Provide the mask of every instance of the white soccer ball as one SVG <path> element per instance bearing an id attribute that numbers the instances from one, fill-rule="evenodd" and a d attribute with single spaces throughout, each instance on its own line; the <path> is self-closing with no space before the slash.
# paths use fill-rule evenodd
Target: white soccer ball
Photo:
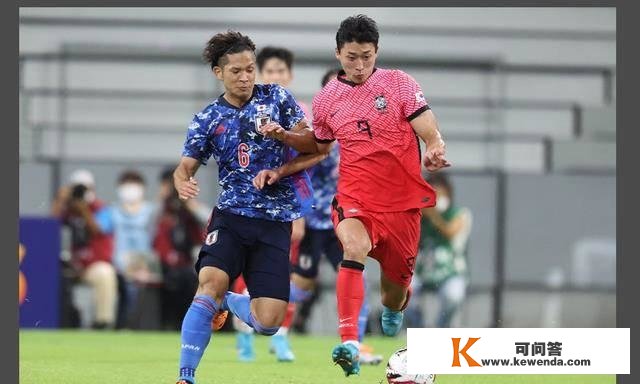
<path id="1" fill-rule="evenodd" d="M 395 351 L 387 363 L 386 374 L 388 384 L 431 384 L 435 383 L 436 375 L 434 374 L 407 374 L 407 351 L 406 347 Z"/>

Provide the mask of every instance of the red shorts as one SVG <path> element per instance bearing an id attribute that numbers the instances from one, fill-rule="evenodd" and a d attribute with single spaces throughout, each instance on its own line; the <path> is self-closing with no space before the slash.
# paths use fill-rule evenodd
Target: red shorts
<path id="1" fill-rule="evenodd" d="M 347 218 L 356 218 L 364 224 L 372 244 L 372 249 L 368 255 L 380 263 L 381 270 L 386 278 L 404 287 L 409 287 L 414 270 L 420 235 L 421 210 L 417 208 L 399 212 L 374 212 L 364 209 L 356 204 L 340 201 L 334 198 L 332 210 L 332 221 L 336 229 L 339 222 Z"/>

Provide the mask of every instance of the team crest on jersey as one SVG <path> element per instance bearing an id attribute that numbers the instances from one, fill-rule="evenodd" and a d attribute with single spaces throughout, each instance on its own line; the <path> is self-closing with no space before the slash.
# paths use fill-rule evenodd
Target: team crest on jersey
<path id="1" fill-rule="evenodd" d="M 386 110 L 387 106 L 387 102 L 383 95 L 382 95 L 375 97 L 375 106 L 378 111 L 382 113 L 387 111 Z"/>
<path id="2" fill-rule="evenodd" d="M 218 230 L 216 230 L 214 231 L 209 233 L 206 238 L 205 243 L 207 245 L 212 245 L 216 243 L 218 238 Z"/>
<path id="3" fill-rule="evenodd" d="M 261 134 L 263 133 L 260 130 L 261 127 L 271 122 L 271 116 L 266 109 L 266 105 L 261 111 L 260 108 L 264 106 L 260 105 L 257 110 L 258 110 L 258 114 L 256 115 L 255 122 L 255 131 Z"/>

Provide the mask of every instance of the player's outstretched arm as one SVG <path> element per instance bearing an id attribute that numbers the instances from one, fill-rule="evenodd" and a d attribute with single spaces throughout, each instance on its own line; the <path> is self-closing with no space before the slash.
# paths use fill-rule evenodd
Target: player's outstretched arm
<path id="1" fill-rule="evenodd" d="M 184 156 L 183 156 L 173 174 L 174 186 L 175 187 L 180 199 L 185 200 L 196 197 L 200 190 L 197 181 L 194 176 L 201 163 L 196 159 Z"/>
<path id="2" fill-rule="evenodd" d="M 312 167 L 328 157 L 328 153 L 313 153 L 311 154 L 301 154 L 276 169 L 266 169 L 259 172 L 253 180 L 253 184 L 257 189 L 261 189 L 266 185 L 271 185 L 283 178 L 308 168 Z"/>
<path id="3" fill-rule="evenodd" d="M 315 138 L 313 132 L 306 119 L 301 119 L 291 130 L 287 131 L 278 124 L 274 122 L 265 125 L 260 128 L 261 132 L 267 137 L 274 138 L 293 148 L 300 153 L 317 153 L 318 149 L 315 143 Z"/>
<path id="4" fill-rule="evenodd" d="M 436 118 L 432 111 L 428 109 L 409 122 L 416 133 L 425 143 L 427 147 L 424 160 L 424 164 L 428 171 L 433 172 L 445 167 L 449 167 L 451 165 L 445 157 L 446 147 L 445 143 L 440 133 Z"/>

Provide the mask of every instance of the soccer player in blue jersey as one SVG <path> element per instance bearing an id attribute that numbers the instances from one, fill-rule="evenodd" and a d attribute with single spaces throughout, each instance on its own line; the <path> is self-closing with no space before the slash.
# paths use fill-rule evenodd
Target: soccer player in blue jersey
<path id="1" fill-rule="evenodd" d="M 294 56 L 293 52 L 283 47 L 265 46 L 256 54 L 256 61 L 260 79 L 263 84 L 274 83 L 288 89 L 293 79 L 293 68 Z M 291 284 L 289 302 L 285 318 L 276 334 L 272 336 L 269 351 L 275 354 L 278 362 L 290 362 L 296 359 L 288 340 L 288 330 L 294 318 L 296 303 L 303 301 L 307 298 L 300 295 L 295 286 Z M 238 331 L 236 335 L 238 355 L 240 361 L 246 362 L 255 360 L 254 335 L 253 329 L 234 317 L 233 322 L 234 328 Z M 305 222 L 303 217 L 292 221 L 292 229 L 290 253 L 290 260 L 293 264 L 298 257 L 299 247 L 305 231 Z M 290 175 L 295 183 L 311 183 L 309 176 L 305 170 Z M 246 286 L 242 278 L 238 278 L 233 284 L 233 291 L 239 293 L 247 293 Z M 297 101 L 305 116 L 310 116 L 307 106 L 303 102 Z M 295 158 L 299 154 L 290 148 L 287 159 Z M 309 212 L 302 212 L 306 215 Z"/>
<path id="2" fill-rule="evenodd" d="M 287 90 L 275 84 L 255 84 L 256 69 L 255 46 L 249 37 L 233 31 L 217 34 L 209 40 L 203 54 L 205 61 L 210 64 L 217 79 L 223 82 L 225 93 L 195 115 L 188 129 L 181 160 L 174 173 L 174 184 L 180 198 L 186 200 L 198 196 L 199 188 L 194 176 L 199 167 L 213 157 L 218 165 L 220 192 L 196 266 L 199 282 L 196 294 L 182 324 L 180 362 L 178 384 L 195 384 L 195 371 L 210 340 L 212 331 L 212 321 L 221 327 L 229 310 L 260 334 L 274 335 L 283 321 L 289 298 L 289 253 L 292 221 L 298 218 L 312 204 L 313 194 L 310 184 L 295 182 L 292 177 L 282 177 L 275 183 L 267 183 L 257 188 L 253 181 L 261 170 L 277 168 L 285 163 L 288 146 L 302 153 L 315 151 L 315 143 L 305 140 L 312 133 L 301 109 Z M 245 278 L 250 296 L 228 292 L 229 283 L 241 274 Z M 264 136 L 264 130 L 278 133 Z"/>

